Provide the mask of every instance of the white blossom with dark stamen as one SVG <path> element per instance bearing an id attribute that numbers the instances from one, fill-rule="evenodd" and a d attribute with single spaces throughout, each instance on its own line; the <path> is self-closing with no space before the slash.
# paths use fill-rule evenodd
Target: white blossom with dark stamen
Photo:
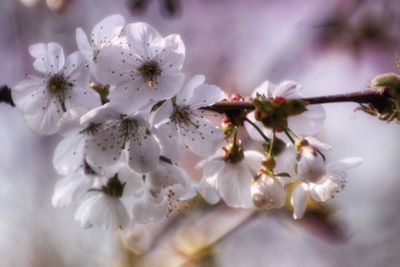
<path id="1" fill-rule="evenodd" d="M 118 44 L 118 39 L 122 31 L 125 24 L 125 19 L 119 14 L 115 14 L 107 17 L 102 20 L 97 24 L 94 27 L 89 38 L 81 28 L 76 28 L 76 40 L 78 48 L 88 62 L 91 73 L 94 74 L 94 67 L 97 60 L 99 54 L 104 47 L 114 44 Z"/>
<path id="2" fill-rule="evenodd" d="M 124 150 L 128 151 L 127 161 L 130 168 L 137 172 L 142 173 L 150 171 L 156 167 L 158 163 L 160 152 L 160 146 L 151 131 L 150 126 L 145 119 L 140 113 L 128 116 L 120 113 L 115 110 L 108 105 L 105 105 L 89 112 L 81 118 L 81 123 L 94 123 L 100 128 L 92 135 L 88 139 L 86 152 L 88 161 L 96 170 L 101 172 L 108 167 L 118 163 Z"/>
<path id="3" fill-rule="evenodd" d="M 179 92 L 174 100 L 168 100 L 155 112 L 152 122 L 155 126 L 157 135 L 163 148 L 163 154 L 176 160 L 179 158 L 179 147 L 184 144 L 193 152 L 201 156 L 208 156 L 214 153 L 222 142 L 224 138 L 220 129 L 206 118 L 206 114 L 211 113 L 200 109 L 209 106 L 223 99 L 226 94 L 216 86 L 204 84 L 205 77 L 201 75 L 196 75 L 189 81 L 183 89 Z"/>
<path id="4" fill-rule="evenodd" d="M 33 76 L 27 76 L 27 79 L 16 85 L 12 90 L 12 97 L 15 104 L 22 113 L 28 126 L 37 133 L 48 135 L 57 133 L 60 121 L 64 113 L 69 110 L 83 108 L 87 110 L 100 105 L 100 99 L 96 92 L 88 88 L 89 78 L 89 74 L 83 57 L 79 52 L 75 52 L 65 59 L 62 47 L 55 43 L 43 44 L 42 43 L 29 46 L 30 53 L 35 59 L 33 64 L 35 69 L 43 74 L 41 77 Z"/>
<path id="5" fill-rule="evenodd" d="M 96 66 L 96 79 L 101 83 L 110 85 L 111 90 L 109 96 L 110 103 L 122 113 L 132 114 L 142 108 L 150 105 L 162 100 L 168 99 L 176 95 L 181 87 L 184 77 L 181 71 L 185 55 L 185 50 L 184 45 L 179 35 L 173 34 L 164 38 L 152 27 L 145 23 L 134 23 L 126 26 L 125 30 L 128 48 L 113 45 L 105 47 L 98 56 L 98 60 Z"/>

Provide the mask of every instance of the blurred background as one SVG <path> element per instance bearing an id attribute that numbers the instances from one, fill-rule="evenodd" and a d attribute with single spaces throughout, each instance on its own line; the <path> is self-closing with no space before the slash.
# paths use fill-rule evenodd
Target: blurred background
<path id="1" fill-rule="evenodd" d="M 0 103 L 0 266 L 30 267 L 115 266 L 284 266 L 400 266 L 400 214 L 399 173 L 400 129 L 399 124 L 382 122 L 364 113 L 355 112 L 356 104 L 342 103 L 325 105 L 327 116 L 325 126 L 319 137 L 335 147 L 327 156 L 329 162 L 350 156 L 361 156 L 365 163 L 350 172 L 347 187 L 326 205 L 311 209 L 303 221 L 292 221 L 289 211 L 266 211 L 255 213 L 248 211 L 228 209 L 222 205 L 214 207 L 201 204 L 201 200 L 190 204 L 187 209 L 157 224 L 139 225 L 128 235 L 121 236 L 99 229 L 83 230 L 73 218 L 74 209 L 56 210 L 51 207 L 51 197 L 54 185 L 58 178 L 51 164 L 52 153 L 60 137 L 43 137 L 33 133 L 26 127 L 20 113 L 9 105 Z M 121 13 L 128 22 L 144 21 L 156 27 L 162 35 L 177 33 L 182 36 L 187 52 L 184 68 L 187 77 L 197 74 L 205 74 L 208 83 L 216 84 L 228 92 L 238 92 L 246 96 L 265 79 L 278 83 L 285 79 L 293 79 L 303 85 L 306 97 L 364 90 L 375 75 L 388 72 L 397 72 L 395 58 L 400 49 L 400 2 L 395 0 L 270 1 L 260 0 L 233 1 L 223 0 L 0 0 L 0 84 L 13 86 L 24 78 L 24 73 L 34 73 L 27 47 L 34 42 L 59 42 L 68 54 L 76 50 L 75 27 L 81 27 L 89 34 L 95 24 L 110 14 Z M 185 161 L 188 170 L 193 168 L 194 158 Z"/>

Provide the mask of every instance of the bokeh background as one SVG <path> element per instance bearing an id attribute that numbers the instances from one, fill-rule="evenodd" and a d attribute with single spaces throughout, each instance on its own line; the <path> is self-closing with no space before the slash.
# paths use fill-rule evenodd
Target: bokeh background
<path id="1" fill-rule="evenodd" d="M 51 207 L 51 195 L 57 176 L 51 165 L 52 152 L 60 137 L 43 137 L 33 133 L 25 125 L 21 114 L 9 105 L 0 103 L 0 266 L 30 267 L 115 266 L 273 266 L 400 266 L 400 177 L 399 173 L 400 129 L 399 124 L 382 122 L 362 112 L 355 112 L 356 104 L 342 103 L 324 105 L 327 113 L 326 124 L 319 137 L 335 147 L 327 156 L 329 162 L 348 156 L 361 156 L 365 163 L 349 173 L 348 186 L 326 207 L 321 207 L 301 221 L 293 221 L 286 211 L 266 211 L 255 214 L 245 211 L 233 211 L 221 205 L 217 207 L 194 204 L 191 212 L 187 210 L 158 224 L 137 226 L 129 236 L 122 237 L 100 229 L 83 230 L 73 219 L 74 209 L 56 210 Z M 127 22 L 146 21 L 165 35 L 178 32 L 185 42 L 187 53 L 184 68 L 187 78 L 197 73 L 206 75 L 208 83 L 216 84 L 228 92 L 239 92 L 244 95 L 248 94 L 266 78 L 277 83 L 285 79 L 293 79 L 303 85 L 305 96 L 312 96 L 351 92 L 367 89 L 371 78 L 380 73 L 396 72 L 395 56 L 400 50 L 400 2 L 395 0 L 270 1 L 260 0 L 114 0 L 0 0 L 0 84 L 13 86 L 23 78 L 25 73 L 33 73 L 32 60 L 28 53 L 28 47 L 31 43 L 56 41 L 62 44 L 67 55 L 76 50 L 75 27 L 81 27 L 89 34 L 95 24 L 107 15 L 119 13 L 125 16 Z M 195 161 L 191 158 L 184 163 L 191 170 Z"/>

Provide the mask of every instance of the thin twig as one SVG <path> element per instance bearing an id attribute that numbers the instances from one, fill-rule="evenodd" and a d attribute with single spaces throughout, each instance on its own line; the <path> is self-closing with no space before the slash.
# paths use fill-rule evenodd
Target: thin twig
<path id="1" fill-rule="evenodd" d="M 343 94 L 324 96 L 305 98 L 300 99 L 309 103 L 307 104 L 323 104 L 327 103 L 348 102 L 365 103 L 369 103 L 385 99 L 387 96 L 387 90 L 368 90 L 360 92 Z M 254 110 L 254 106 L 251 101 L 231 102 L 225 101 L 221 101 L 209 107 L 204 107 L 204 109 L 220 113 L 224 113 L 232 111 L 242 110 L 246 110 L 250 111 Z"/>

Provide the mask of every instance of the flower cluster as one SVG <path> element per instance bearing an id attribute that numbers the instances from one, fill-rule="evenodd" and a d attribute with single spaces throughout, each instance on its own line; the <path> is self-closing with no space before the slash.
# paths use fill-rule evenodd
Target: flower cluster
<path id="1" fill-rule="evenodd" d="M 30 45 L 29 51 L 34 59 L 33 65 L 41 76 L 29 76 L 13 88 L 12 96 L 16 106 L 23 114 L 27 125 L 35 132 L 45 135 L 59 134 L 63 138 L 56 148 L 53 157 L 54 168 L 63 177 L 56 184 L 52 202 L 54 207 L 77 206 L 75 218 L 83 227 L 100 226 L 114 230 L 127 228 L 134 223 L 146 223 L 161 220 L 199 192 L 210 203 L 215 204 L 222 198 L 228 206 L 239 208 L 281 208 L 286 204 L 287 184 L 296 184 L 290 198 L 294 218 L 303 217 L 308 199 L 323 202 L 330 198 L 344 186 L 347 169 L 358 164 L 361 159 L 351 158 L 326 165 L 324 153 L 330 147 L 311 136 L 320 130 L 325 118 L 323 107 L 299 100 L 301 87 L 291 80 L 277 85 L 265 81 L 252 95 L 255 111 L 243 110 L 242 114 L 227 114 L 222 123 L 222 129 L 212 122 L 216 113 L 209 110 L 212 105 L 227 98 L 225 93 L 215 85 L 205 84 L 205 76 L 197 75 L 186 80 L 182 71 L 185 55 L 185 47 L 179 35 L 174 34 L 164 37 L 147 23 L 126 24 L 122 15 L 110 15 L 97 24 L 89 36 L 79 27 L 76 32 L 77 51 L 66 57 L 62 47 L 55 43 Z M 199 157 L 206 157 L 197 165 L 204 170 L 202 179 L 192 179 L 179 164 L 183 146 Z M 259 150 L 245 150 L 240 140 L 248 137 L 260 143 Z M 245 127 L 248 136 L 239 136 L 238 127 Z M 242 101 L 241 96 L 235 95 L 229 101 Z"/>

